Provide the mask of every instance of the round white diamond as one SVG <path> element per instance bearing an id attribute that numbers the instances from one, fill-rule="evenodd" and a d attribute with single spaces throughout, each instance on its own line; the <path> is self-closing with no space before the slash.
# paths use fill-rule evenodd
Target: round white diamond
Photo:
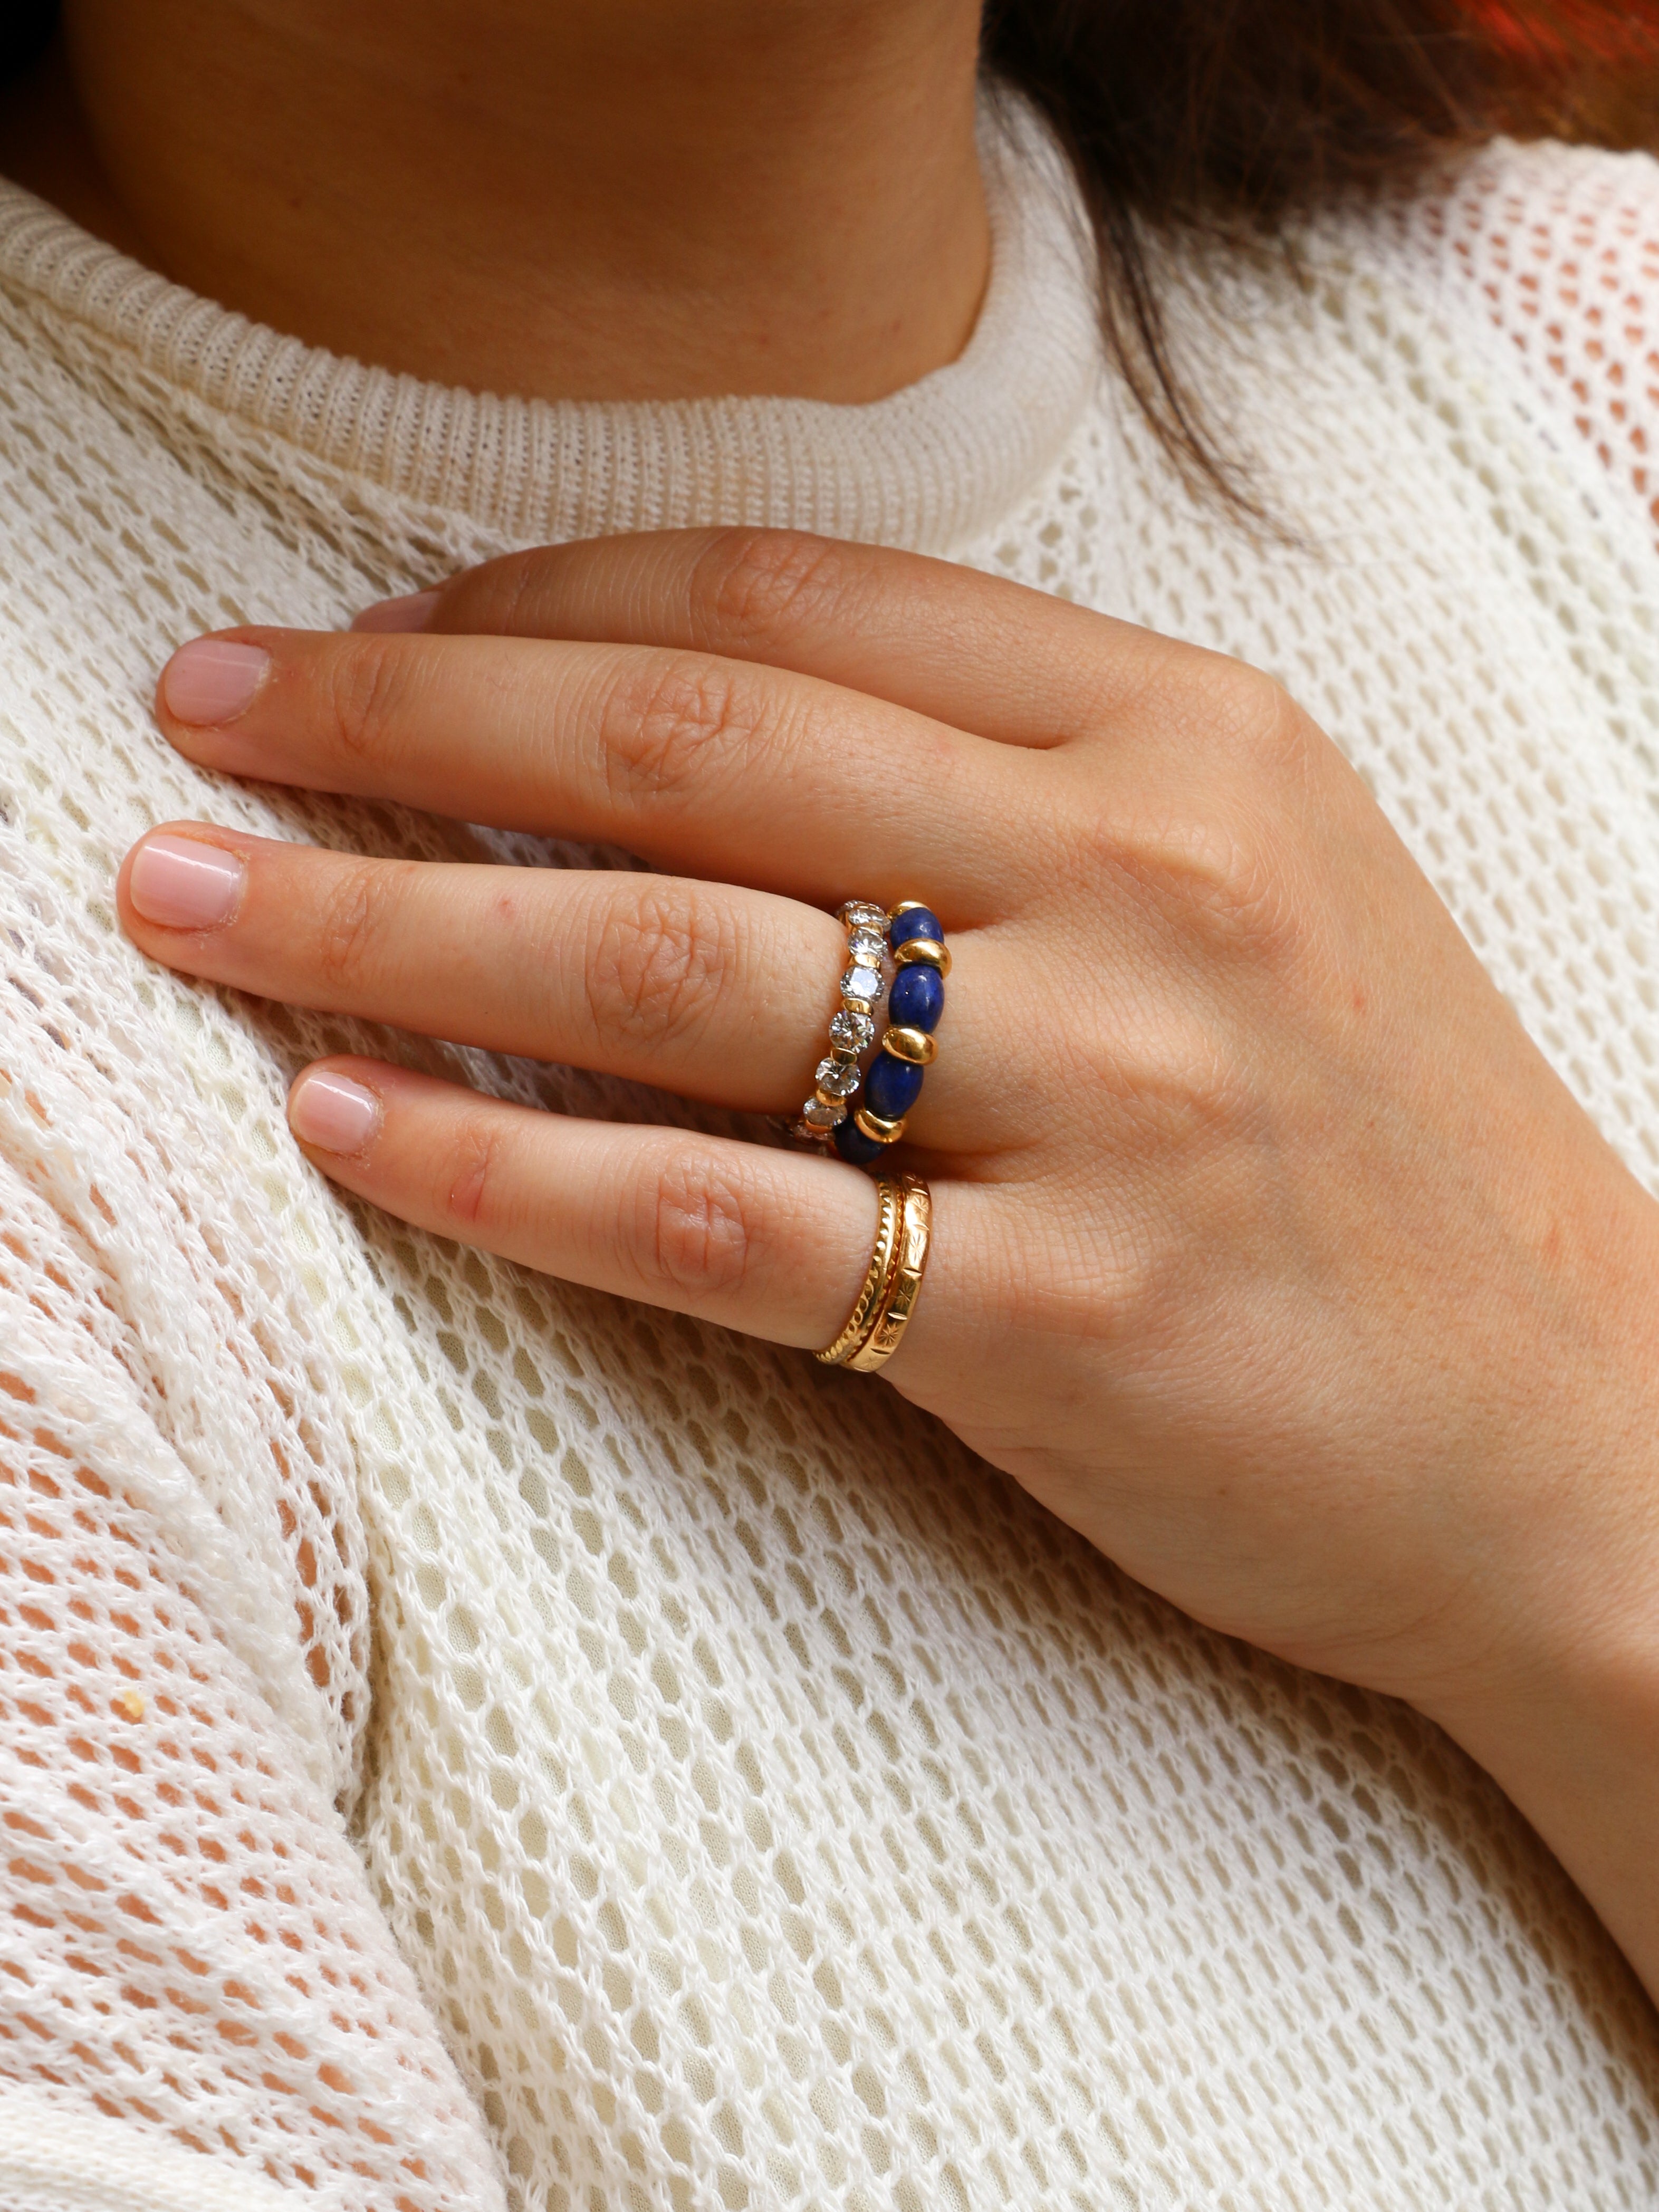
<path id="1" fill-rule="evenodd" d="M 857 1053 L 861 1052 L 874 1040 L 874 1025 L 868 1015 L 860 1011 L 843 1009 L 832 1017 L 830 1025 L 830 1040 L 837 1049 Z"/>
<path id="2" fill-rule="evenodd" d="M 815 1097 L 803 1107 L 802 1119 L 811 1127 L 827 1130 L 832 1128 L 846 1119 L 848 1111 L 846 1104 L 840 1101 L 824 1100 Z"/>
<path id="3" fill-rule="evenodd" d="M 887 918 L 884 910 L 871 902 L 852 901 L 844 903 L 840 911 L 840 918 L 848 927 L 884 928 Z"/>
<path id="4" fill-rule="evenodd" d="M 879 964 L 886 950 L 884 939 L 872 931 L 859 930 L 848 940 L 850 957 L 857 963 Z"/>
<path id="5" fill-rule="evenodd" d="M 856 1064 L 826 1057 L 818 1065 L 815 1072 L 815 1079 L 819 1091 L 832 1098 L 847 1099 L 855 1094 L 860 1081 L 860 1073 Z"/>
<path id="6" fill-rule="evenodd" d="M 882 978 L 878 969 L 854 966 L 848 969 L 841 979 L 840 990 L 842 997 L 867 1006 L 881 997 L 883 988 Z"/>

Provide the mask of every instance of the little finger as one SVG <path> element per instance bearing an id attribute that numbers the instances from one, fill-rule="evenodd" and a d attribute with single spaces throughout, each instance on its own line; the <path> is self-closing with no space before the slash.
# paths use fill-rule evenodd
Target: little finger
<path id="1" fill-rule="evenodd" d="M 838 1162 L 677 1131 L 600 1123 L 533 1111 L 370 1060 L 343 1058 L 314 1063 L 298 1077 L 289 1096 L 289 1125 L 313 1161 L 332 1179 L 404 1220 L 553 1275 L 793 1346 L 817 1349 L 833 1342 L 862 1287 L 874 1243 L 878 1200 L 872 1179 Z"/>

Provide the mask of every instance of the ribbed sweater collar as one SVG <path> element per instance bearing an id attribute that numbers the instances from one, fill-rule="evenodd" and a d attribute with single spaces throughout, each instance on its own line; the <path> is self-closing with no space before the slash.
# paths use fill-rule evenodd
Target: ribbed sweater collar
<path id="1" fill-rule="evenodd" d="M 0 284 L 97 333 L 117 352 L 236 426 L 288 441 L 332 471 L 372 483 L 395 499 L 459 512 L 501 537 L 526 542 L 712 523 L 781 525 L 943 552 L 992 527 L 1055 460 L 1089 397 L 1100 362 L 1090 252 L 1074 189 L 1052 144 L 1030 114 L 998 106 L 983 113 L 980 142 L 991 216 L 994 259 L 987 295 L 969 343 L 957 362 L 881 401 L 856 406 L 767 396 L 654 403 L 551 402 L 469 392 L 340 357 L 230 313 L 115 251 L 21 188 L 0 179 Z"/>

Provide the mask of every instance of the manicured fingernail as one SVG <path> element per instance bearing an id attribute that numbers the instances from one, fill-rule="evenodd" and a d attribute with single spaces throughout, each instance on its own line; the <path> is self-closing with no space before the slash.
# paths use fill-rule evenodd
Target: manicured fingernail
<path id="1" fill-rule="evenodd" d="M 161 688 L 165 706 L 176 719 L 189 725 L 209 726 L 229 722 L 243 713 L 251 702 L 270 664 L 270 656 L 262 647 L 227 641 L 202 638 L 185 646 L 173 656 L 163 672 Z"/>
<path id="2" fill-rule="evenodd" d="M 378 1130 L 382 1111 L 379 1097 L 366 1087 L 332 1072 L 315 1071 L 302 1073 L 291 1090 L 287 1105 L 290 1127 L 298 1139 L 319 1149 L 344 1156 L 364 1151 Z"/>
<path id="3" fill-rule="evenodd" d="M 355 631 L 388 632 L 416 632 L 425 629 L 441 594 L 435 588 L 416 593 L 386 599 L 365 608 L 354 618 L 350 627 Z"/>
<path id="4" fill-rule="evenodd" d="M 133 907 L 148 921 L 173 928 L 199 929 L 216 927 L 229 921 L 237 908 L 246 878 L 246 866 L 234 852 L 176 834 L 160 833 L 144 840 L 136 851 L 128 876 L 128 890 Z"/>

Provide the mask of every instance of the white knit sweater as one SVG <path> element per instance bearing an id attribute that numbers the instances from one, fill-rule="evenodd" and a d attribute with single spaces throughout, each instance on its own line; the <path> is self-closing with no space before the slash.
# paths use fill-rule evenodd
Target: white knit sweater
<path id="1" fill-rule="evenodd" d="M 882 1385 L 450 1248 L 343 1199 L 300 1158 L 283 1124 L 286 1079 L 319 1050 L 378 1049 L 524 1097 L 603 1113 L 675 1112 L 619 1086 L 289 1012 L 157 970 L 117 932 L 110 881 L 127 842 L 171 814 L 380 853 L 475 853 L 489 842 L 398 810 L 234 785 L 195 771 L 155 733 L 148 706 L 158 664 L 192 632 L 248 620 L 332 626 L 369 599 L 525 541 L 716 519 L 762 519 L 945 551 L 1272 668 L 1353 757 L 1547 1054 L 1637 1173 L 1659 1186 L 1659 592 L 1648 447 L 1659 442 L 1659 168 L 1645 159 L 1497 147 L 1443 192 L 1394 213 L 1334 218 L 1309 240 L 1299 284 L 1281 268 L 1194 271 L 1176 320 L 1212 414 L 1300 538 L 1262 545 L 1185 492 L 1098 362 L 1074 218 L 1040 161 L 994 161 L 995 279 L 961 362 L 879 405 L 543 406 L 444 392 L 313 353 L 149 276 L 19 191 L 0 186 L 0 2209 L 520 2207 L 560 2212 L 913 2212 L 1650 2207 L 1659 2197 L 1659 2036 L 1630 1975 L 1556 1867 L 1489 1783 L 1416 1717 L 1208 1636 L 1133 1585 Z"/>

